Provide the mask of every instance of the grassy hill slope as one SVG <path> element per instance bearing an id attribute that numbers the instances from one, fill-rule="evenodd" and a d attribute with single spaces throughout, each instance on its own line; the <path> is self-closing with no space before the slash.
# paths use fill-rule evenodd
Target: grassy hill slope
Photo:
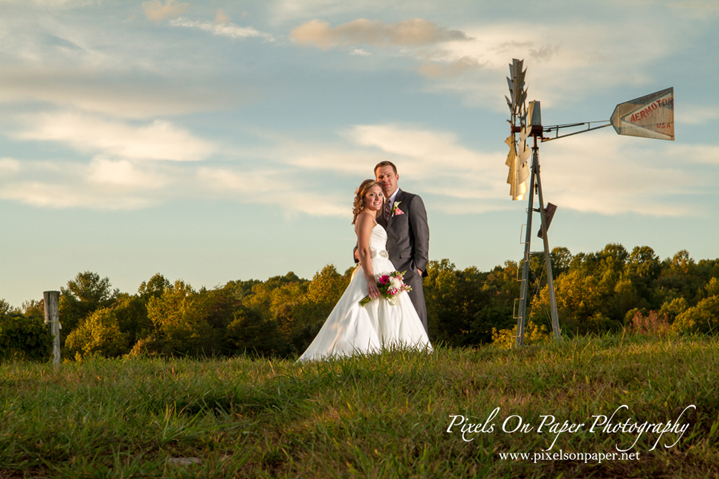
<path id="1" fill-rule="evenodd" d="M 569 340 L 512 351 L 493 346 L 472 350 L 438 348 L 431 354 L 397 351 L 375 356 L 300 365 L 291 362 L 238 358 L 227 360 L 95 360 L 63 364 L 57 373 L 48 365 L 13 363 L 0 366 L 0 477 L 474 477 L 717 477 L 719 455 L 719 337 L 668 338 L 610 335 Z M 591 428 L 593 421 L 612 416 L 610 429 Z M 463 440 L 459 415 L 474 425 Z M 529 454 L 526 458 L 502 455 L 506 453 Z M 574 424 L 574 431 L 557 432 Z M 521 423 L 526 429 L 510 433 Z"/>

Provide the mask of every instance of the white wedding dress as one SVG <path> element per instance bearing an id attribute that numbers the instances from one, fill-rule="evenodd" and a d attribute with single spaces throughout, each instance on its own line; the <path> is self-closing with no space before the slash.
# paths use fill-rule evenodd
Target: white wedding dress
<path id="1" fill-rule="evenodd" d="M 383 297 L 373 300 L 364 306 L 358 304 L 368 293 L 367 281 L 360 265 L 345 291 L 311 344 L 298 361 L 317 360 L 332 356 L 350 356 L 356 353 L 375 353 L 387 348 L 413 348 L 431 351 L 431 345 L 425 330 L 407 293 L 399 293 L 396 306 Z M 396 271 L 386 252 L 387 233 L 381 225 L 376 224 L 371 231 L 370 246 L 372 266 L 375 277 Z"/>

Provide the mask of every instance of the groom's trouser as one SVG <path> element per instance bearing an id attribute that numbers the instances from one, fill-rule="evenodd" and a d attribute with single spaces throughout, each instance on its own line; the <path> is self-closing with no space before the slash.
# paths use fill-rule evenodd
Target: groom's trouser
<path id="1" fill-rule="evenodd" d="M 418 315 L 421 320 L 425 330 L 428 334 L 427 314 L 423 289 L 422 277 L 418 275 L 415 271 L 410 270 L 405 273 L 404 281 L 413 289 L 406 294 L 408 294 L 416 310 Z"/>

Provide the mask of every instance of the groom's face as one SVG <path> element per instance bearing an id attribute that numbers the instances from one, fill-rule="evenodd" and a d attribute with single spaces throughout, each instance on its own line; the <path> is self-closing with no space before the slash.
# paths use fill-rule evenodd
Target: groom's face
<path id="1" fill-rule="evenodd" d="M 387 166 L 380 167 L 375 170 L 376 177 L 376 181 L 382 189 L 385 197 L 388 198 L 397 190 L 399 175 L 395 173 L 392 166 Z"/>

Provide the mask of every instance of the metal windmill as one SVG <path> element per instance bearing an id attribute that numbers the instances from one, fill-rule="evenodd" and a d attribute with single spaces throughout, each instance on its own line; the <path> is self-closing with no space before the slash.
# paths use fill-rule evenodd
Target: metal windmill
<path id="1" fill-rule="evenodd" d="M 542 239 L 550 301 L 552 328 L 555 339 L 561 338 L 547 232 L 556 208 L 552 203 L 544 203 L 539 160 L 539 143 L 590 131 L 613 125 L 617 134 L 659 139 L 674 140 L 674 108 L 673 87 L 617 105 L 610 120 L 595 122 L 584 122 L 543 127 L 539 100 L 526 103 L 527 93 L 525 86 L 526 71 L 521 60 L 513 59 L 510 69 L 510 75 L 507 79 L 511 97 L 505 97 L 510 110 L 511 133 L 506 142 L 509 146 L 509 153 L 506 161 L 509 171 L 507 182 L 510 186 L 510 194 L 513 200 L 523 200 L 528 191 L 528 202 L 521 284 L 516 342 L 518 347 L 523 346 L 528 294 L 529 265 L 532 234 L 532 217 L 535 212 L 540 214 L 541 226 L 538 236 Z M 559 129 L 585 127 L 583 129 L 560 135 Z M 534 194 L 538 194 L 539 208 L 534 208 Z M 555 132 L 553 137 L 545 137 L 544 133 Z M 527 140 L 531 137 L 533 146 L 528 146 Z"/>

